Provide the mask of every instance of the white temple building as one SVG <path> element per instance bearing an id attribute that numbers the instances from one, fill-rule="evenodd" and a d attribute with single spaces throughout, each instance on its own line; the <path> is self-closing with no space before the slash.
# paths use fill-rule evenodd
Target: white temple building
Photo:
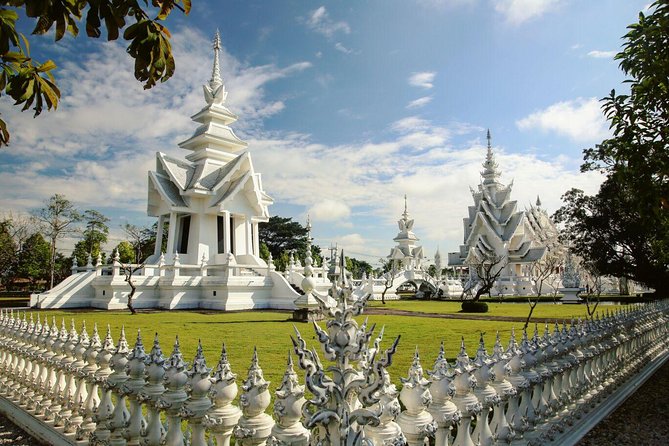
<path id="1" fill-rule="evenodd" d="M 512 183 L 506 186 L 498 181 L 500 174 L 492 149 L 489 130 L 487 136 L 488 142 L 487 153 L 481 174 L 482 179 L 476 190 L 470 188 L 474 204 L 468 207 L 468 215 L 463 219 L 464 241 L 458 252 L 448 253 L 448 266 L 457 267 L 484 262 L 494 258 L 503 258 L 503 269 L 493 291 L 494 294 L 513 295 L 524 295 L 536 293 L 529 273 L 533 264 L 543 258 L 552 243 L 557 243 L 557 230 L 539 201 L 527 211 L 518 210 L 517 202 L 511 199 Z"/>
<path id="2" fill-rule="evenodd" d="M 298 290 L 305 276 L 299 271 L 291 271 L 284 276 L 260 258 L 258 224 L 269 219 L 268 207 L 273 201 L 263 188 L 260 173 L 256 172 L 246 143 L 237 137 L 230 126 L 238 119 L 226 106 L 227 92 L 220 75 L 219 60 L 220 40 L 217 32 L 214 43 L 214 60 L 211 80 L 204 86 L 205 106 L 191 118 L 200 125 L 191 137 L 178 145 L 188 153 L 183 160 L 159 152 L 156 156 L 156 169 L 148 173 L 148 215 L 159 218 L 155 252 L 131 278 L 138 289 L 133 300 L 135 308 L 190 308 L 233 309 L 272 308 L 295 309 L 294 301 L 301 295 Z M 81 268 L 74 266 L 72 275 L 51 290 L 31 296 L 31 305 L 43 308 L 92 307 L 110 309 L 125 308 L 130 290 L 117 254 L 112 265 L 90 264 Z M 329 287 L 326 269 L 313 269 L 311 282 L 317 290 Z M 167 237 L 167 253 L 160 253 L 163 237 Z M 163 227 L 166 221 L 168 230 L 164 235 Z"/>
<path id="3" fill-rule="evenodd" d="M 393 240 L 398 244 L 391 249 L 390 253 L 386 258 L 393 263 L 394 269 L 398 270 L 403 269 L 420 269 L 424 258 L 423 248 L 416 244 L 419 240 L 413 231 L 414 220 L 409 218 L 407 207 L 407 198 L 405 194 L 404 199 L 404 211 L 401 217 L 398 221 L 399 232 Z"/>

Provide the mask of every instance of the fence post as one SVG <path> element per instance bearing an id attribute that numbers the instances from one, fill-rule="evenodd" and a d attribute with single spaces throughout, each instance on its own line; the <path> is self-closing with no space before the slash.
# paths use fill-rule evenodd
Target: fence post
<path id="1" fill-rule="evenodd" d="M 239 445 L 244 446 L 250 446 L 264 443 L 269 436 L 274 423 L 271 417 L 264 412 L 270 403 L 271 397 L 268 390 L 269 383 L 264 379 L 262 370 L 259 365 L 257 351 L 255 347 L 252 359 L 251 365 L 248 371 L 247 378 L 242 386 L 243 393 L 240 399 L 240 403 L 242 410 L 242 414 L 237 425 L 233 431 Z"/>
<path id="2" fill-rule="evenodd" d="M 306 446 L 309 444 L 310 432 L 301 424 L 302 409 L 307 400 L 304 398 L 305 388 L 299 384 L 297 375 L 294 371 L 292 357 L 289 352 L 287 366 L 281 384 L 275 393 L 276 397 L 273 409 L 273 414 L 277 421 L 272 428 L 270 436 L 267 441 L 268 444 L 300 446 Z"/>
<path id="3" fill-rule="evenodd" d="M 95 427 L 90 439 L 91 445 L 104 445 L 108 444 L 111 433 L 109 429 L 109 422 L 114 410 L 114 406 L 112 398 L 112 386 L 108 379 L 112 372 L 110 365 L 115 349 L 110 327 L 108 323 L 106 337 L 103 342 L 102 348 L 96 358 L 98 367 L 94 375 L 94 387 L 92 392 L 97 393 L 97 387 L 102 387 L 102 397 L 94 413 L 93 420 Z"/>
<path id="4" fill-rule="evenodd" d="M 166 389 L 161 398 L 159 406 L 166 411 L 168 428 L 164 440 L 164 444 L 168 446 L 184 446 L 184 437 L 181 428 L 181 410 L 188 397 L 184 387 L 187 381 L 187 377 L 185 370 L 187 365 L 180 350 L 178 335 L 177 334 L 172 352 L 167 361 L 164 380 L 166 385 Z"/>
<path id="5" fill-rule="evenodd" d="M 399 397 L 406 409 L 397 417 L 397 422 L 401 428 L 407 440 L 408 446 L 422 446 L 425 440 L 429 436 L 433 436 L 438 426 L 434 423 L 432 415 L 425 409 L 432 403 L 432 397 L 429 391 L 430 381 L 424 378 L 423 371 L 420 361 L 418 348 L 416 347 L 412 364 L 409 369 L 407 378 L 401 378 L 402 383 L 404 384 Z"/>
<path id="6" fill-rule="evenodd" d="M 154 339 L 153 346 L 148 358 L 146 370 L 146 375 L 147 383 L 144 388 L 144 392 L 139 395 L 140 402 L 147 403 L 147 417 L 148 421 L 146 429 L 142 429 L 141 433 L 142 439 L 141 443 L 145 446 L 161 446 L 161 442 L 165 434 L 165 430 L 160 418 L 161 403 L 161 397 L 165 391 L 163 383 L 163 379 L 165 375 L 165 370 L 164 366 L 165 360 L 159 343 L 158 334 L 156 333 Z"/>
<path id="7" fill-rule="evenodd" d="M 141 430 L 146 427 L 146 421 L 143 416 L 142 411 L 142 393 L 144 389 L 145 381 L 144 377 L 146 369 L 146 362 L 148 359 L 142 342 L 141 331 L 138 329 L 136 341 L 134 347 L 129 353 L 127 367 L 128 379 L 123 386 L 128 391 L 130 398 L 130 413 L 128 422 L 124 434 L 127 446 L 138 446 L 140 440 Z"/>
<path id="8" fill-rule="evenodd" d="M 461 415 L 457 407 L 452 401 L 452 397 L 455 393 L 455 389 L 452 383 L 453 374 L 450 366 L 446 360 L 443 340 L 440 346 L 440 351 L 434 364 L 432 371 L 427 371 L 431 382 L 429 391 L 432 396 L 432 400 L 427 409 L 437 424 L 437 430 L 435 436 L 435 446 L 445 446 L 449 445 L 450 430 L 460 422 Z"/>
<path id="9" fill-rule="evenodd" d="M 183 415 L 188 419 L 188 423 L 192 433 L 190 446 L 207 446 L 205 434 L 205 428 L 203 424 L 203 418 L 212 405 L 212 403 L 208 396 L 210 390 L 212 386 L 212 382 L 209 375 L 212 369 L 207 366 L 203 353 L 201 342 L 198 341 L 197 352 L 190 370 L 186 372 L 189 380 L 188 385 L 190 395 L 184 407 Z"/>
<path id="10" fill-rule="evenodd" d="M 474 393 L 481 404 L 481 412 L 477 420 L 477 424 L 472 436 L 474 441 L 480 446 L 492 446 L 495 442 L 494 436 L 491 430 L 488 419 L 493 406 L 500 404 L 500 399 L 495 390 L 490 384 L 492 380 L 492 369 L 494 362 L 490 357 L 486 351 L 482 333 L 481 333 L 478 349 L 473 363 L 475 367 L 474 375 L 476 379 L 476 386 L 474 389 Z"/>
<path id="11" fill-rule="evenodd" d="M 127 426 L 130 415 L 126 405 L 126 398 L 130 390 L 125 384 L 129 378 L 126 372 L 127 363 L 128 363 L 129 346 L 126 339 L 124 326 L 122 326 L 117 346 L 111 360 L 112 373 L 108 377 L 107 381 L 116 400 L 114 409 L 108 421 L 108 425 L 110 432 L 109 446 L 126 446 L 126 440 L 124 437 L 124 431 Z"/>

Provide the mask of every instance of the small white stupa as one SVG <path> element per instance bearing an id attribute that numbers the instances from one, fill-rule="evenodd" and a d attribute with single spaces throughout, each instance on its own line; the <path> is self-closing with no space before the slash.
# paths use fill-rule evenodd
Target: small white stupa
<path id="1" fill-rule="evenodd" d="M 393 262 L 396 270 L 406 269 L 407 270 L 420 269 L 422 265 L 422 261 L 424 257 L 423 248 L 416 243 L 420 240 L 413 232 L 414 220 L 410 219 L 407 208 L 407 197 L 405 194 L 404 199 L 404 211 L 401 217 L 398 221 L 399 232 L 393 240 L 398 244 L 391 249 L 390 253 L 387 257 L 389 261 Z"/>

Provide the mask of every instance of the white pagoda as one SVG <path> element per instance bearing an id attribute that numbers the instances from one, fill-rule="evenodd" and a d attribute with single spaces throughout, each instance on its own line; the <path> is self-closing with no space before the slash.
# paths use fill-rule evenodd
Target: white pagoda
<path id="1" fill-rule="evenodd" d="M 214 60 L 212 76 L 208 84 L 203 86 L 206 106 L 191 118 L 200 125 L 191 137 L 178 146 L 190 152 L 183 160 L 173 158 L 159 152 L 156 156 L 156 171 L 149 172 L 148 215 L 159 218 L 157 240 L 154 256 L 147 259 L 147 263 L 158 262 L 160 255 L 164 222 L 168 222 L 166 262 L 171 262 L 175 253 L 179 254 L 181 263 L 194 264 L 205 258 L 209 263 L 222 264 L 234 258 L 237 263 L 259 266 L 266 266 L 259 256 L 258 223 L 269 221 L 268 206 L 274 202 L 263 190 L 260 174 L 255 172 L 247 144 L 236 136 L 230 125 L 238 119 L 225 105 L 227 92 L 220 76 L 219 61 L 220 40 L 217 32 L 214 44 Z"/>
<path id="2" fill-rule="evenodd" d="M 545 254 L 547 247 L 537 233 L 540 228 L 549 229 L 542 210 L 538 209 L 528 212 L 518 210 L 517 202 L 511 199 L 512 183 L 506 186 L 498 181 L 500 175 L 491 144 L 490 131 L 487 136 L 488 143 L 486 159 L 483 165 L 482 178 L 477 190 L 471 189 L 474 204 L 468 207 L 468 216 L 463 219 L 464 233 L 464 241 L 458 252 L 449 253 L 448 260 L 449 266 L 465 266 L 469 264 L 485 262 L 491 259 L 502 258 L 503 269 L 497 282 L 494 293 L 523 295 L 534 293 L 532 280 L 528 276 L 531 265 L 542 258 Z"/>
<path id="3" fill-rule="evenodd" d="M 405 194 L 404 199 L 404 211 L 401 217 L 398 221 L 399 232 L 393 240 L 398 244 L 391 249 L 390 254 L 386 257 L 393 263 L 397 270 L 402 269 L 420 269 L 422 265 L 422 261 L 424 257 L 423 247 L 416 245 L 419 240 L 413 232 L 414 220 L 409 218 L 407 207 L 407 198 Z"/>
<path id="4" fill-rule="evenodd" d="M 214 59 L 211 79 L 204 87 L 205 106 L 191 118 L 200 125 L 190 138 L 178 145 L 188 153 L 183 160 L 157 152 L 155 171 L 149 172 L 148 197 L 148 215 L 159 218 L 155 253 L 139 265 L 122 265 L 117 252 L 112 265 L 103 265 L 100 259 L 81 268 L 75 264 L 69 277 L 49 291 L 31 296 L 31 306 L 43 308 L 88 307 L 119 309 L 126 306 L 130 289 L 123 271 L 134 270 L 132 280 L 136 290 L 133 300 L 134 308 L 203 308 L 229 310 L 260 308 L 296 309 L 295 302 L 301 295 L 300 286 L 306 283 L 311 288 L 321 289 L 328 282 L 326 269 L 306 268 L 303 275 L 295 270 L 285 276 L 276 271 L 271 259 L 267 263 L 259 257 L 259 241 L 258 224 L 269 219 L 268 207 L 273 201 L 264 191 L 259 173 L 255 172 L 247 144 L 236 136 L 230 125 L 238 119 L 225 105 L 227 93 L 220 75 L 219 61 L 220 39 L 217 32 L 214 42 Z M 168 248 L 164 254 L 160 249 L 166 236 Z"/>

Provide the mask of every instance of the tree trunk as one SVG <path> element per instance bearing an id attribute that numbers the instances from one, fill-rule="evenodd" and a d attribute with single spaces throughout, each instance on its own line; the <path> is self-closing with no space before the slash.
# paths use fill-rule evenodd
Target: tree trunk
<path id="1" fill-rule="evenodd" d="M 132 280 L 128 280 L 128 283 L 131 288 L 131 291 L 127 299 L 127 306 L 130 311 L 132 315 L 136 314 L 136 310 L 133 305 L 133 299 L 136 289 L 136 288 L 132 282 Z"/>

